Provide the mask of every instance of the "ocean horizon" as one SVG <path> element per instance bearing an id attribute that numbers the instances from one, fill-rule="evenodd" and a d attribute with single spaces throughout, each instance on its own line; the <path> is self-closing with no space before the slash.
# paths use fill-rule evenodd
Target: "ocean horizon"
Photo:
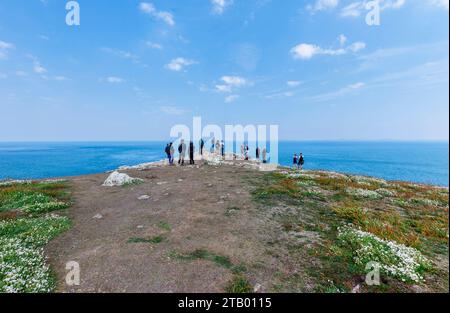
<path id="1" fill-rule="evenodd" d="M 445 141 L 301 141 L 285 140 L 279 142 L 279 164 L 285 166 L 291 166 L 293 154 L 303 153 L 305 158 L 305 169 L 334 171 L 344 173 L 371 176 L 391 180 L 405 181 L 443 186 L 449 187 L 449 143 Z M 142 163 L 158 161 L 165 158 L 164 150 L 166 141 L 111 141 L 83 142 L 0 142 L 0 180 L 9 179 L 42 179 L 100 173 L 116 169 L 121 166 L 127 165 L 131 166 Z M 205 149 L 209 149 L 210 142 L 206 142 Z"/>

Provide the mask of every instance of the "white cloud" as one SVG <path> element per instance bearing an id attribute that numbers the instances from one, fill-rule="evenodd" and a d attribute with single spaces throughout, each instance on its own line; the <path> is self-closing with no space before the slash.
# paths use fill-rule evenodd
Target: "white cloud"
<path id="1" fill-rule="evenodd" d="M 47 69 L 41 65 L 39 61 L 36 59 L 34 60 L 33 61 L 33 71 L 38 74 L 43 74 L 47 72 Z"/>
<path id="2" fill-rule="evenodd" d="M 33 64 L 33 71 L 38 74 L 43 74 L 47 72 L 47 69 L 41 65 L 41 64 L 38 58 L 30 54 L 28 54 L 27 57 L 32 60 Z M 43 78 L 45 78 L 44 76 Z"/>
<path id="3" fill-rule="evenodd" d="M 366 4 L 370 1 L 366 0 L 364 1 L 359 1 L 351 3 L 341 9 L 340 14 L 341 17 L 358 17 L 362 15 L 366 10 Z M 379 0 L 380 10 L 394 9 L 398 9 L 404 6 L 407 0 Z"/>
<path id="4" fill-rule="evenodd" d="M 220 79 L 224 82 L 229 85 L 238 87 L 243 86 L 247 83 L 246 79 L 243 78 L 238 76 L 224 76 Z"/>
<path id="5" fill-rule="evenodd" d="M 244 78 L 237 76 L 224 76 L 220 78 L 222 83 L 215 86 L 217 91 L 221 92 L 226 93 L 232 92 L 233 88 L 239 88 L 244 86 L 248 84 L 247 80 Z"/>
<path id="6" fill-rule="evenodd" d="M 357 90 L 362 88 L 366 86 L 366 84 L 361 82 L 356 82 L 358 83 L 351 84 L 347 86 L 336 91 L 323 94 L 316 95 L 310 98 L 313 101 L 321 102 L 324 101 L 329 101 L 348 94 L 353 92 L 357 92 Z"/>
<path id="7" fill-rule="evenodd" d="M 340 16 L 343 17 L 359 17 L 364 9 L 364 3 L 360 2 L 355 2 L 348 5 L 341 9 Z"/>
<path id="8" fill-rule="evenodd" d="M 106 80 L 109 83 L 117 84 L 119 83 L 123 83 L 126 81 L 122 78 L 114 76 L 109 76 L 111 77 L 107 77 Z"/>
<path id="9" fill-rule="evenodd" d="M 295 59 L 309 59 L 313 57 L 320 49 L 320 47 L 314 45 L 308 44 L 303 43 L 298 45 L 291 49 L 291 53 Z"/>
<path id="10" fill-rule="evenodd" d="M 316 0 L 314 4 L 311 4 L 307 6 L 307 10 L 313 13 L 320 11 L 323 11 L 335 8 L 336 7 L 339 5 L 339 0 Z"/>
<path id="11" fill-rule="evenodd" d="M 172 106 L 161 106 L 160 109 L 160 111 L 166 114 L 171 115 L 180 115 L 184 113 L 185 113 L 185 111 L 179 108 Z"/>
<path id="12" fill-rule="evenodd" d="M 115 49 L 110 48 L 106 47 L 102 47 L 101 49 L 103 52 L 111 54 L 124 59 L 137 60 L 138 58 L 137 56 L 129 52 Z"/>
<path id="13" fill-rule="evenodd" d="M 299 81 L 295 81 L 291 80 L 293 81 L 287 81 L 286 84 L 290 87 L 295 87 L 300 85 L 302 83 Z"/>
<path id="14" fill-rule="evenodd" d="M 343 55 L 351 52 L 355 53 L 365 48 L 366 44 L 363 42 L 356 42 L 346 47 L 343 47 L 335 49 L 325 49 L 320 47 L 316 45 L 304 43 L 298 45 L 292 48 L 290 52 L 294 59 L 308 60 L 317 55 L 327 55 L 334 56 Z"/>
<path id="15" fill-rule="evenodd" d="M 192 65 L 196 63 L 195 61 L 186 59 L 181 57 L 180 57 L 170 61 L 170 63 L 166 65 L 166 68 L 172 71 L 180 71 L 184 69 L 184 67 Z"/>
<path id="16" fill-rule="evenodd" d="M 225 103 L 230 103 L 234 102 L 239 99 L 240 96 L 238 95 L 230 95 L 225 98 Z"/>
<path id="17" fill-rule="evenodd" d="M 0 59 L 6 59 L 9 51 L 10 50 L 14 48 L 14 45 L 10 43 L 3 41 L 0 40 Z"/>
<path id="18" fill-rule="evenodd" d="M 348 86 L 351 89 L 359 89 L 365 86 L 365 83 L 359 82 L 352 84 Z"/>
<path id="19" fill-rule="evenodd" d="M 233 4 L 233 0 L 211 0 L 211 3 L 213 7 L 213 13 L 217 14 L 219 15 L 224 13 L 225 9 Z"/>
<path id="20" fill-rule="evenodd" d="M 443 8 L 447 10 L 449 10 L 449 0 L 427 0 L 427 2 L 431 5 Z"/>
<path id="21" fill-rule="evenodd" d="M 140 11 L 151 16 L 156 19 L 162 20 L 163 21 L 167 24 L 171 26 L 175 25 L 174 17 L 173 16 L 170 12 L 162 11 L 158 11 L 152 3 L 142 2 L 139 5 L 139 7 Z"/>
<path id="22" fill-rule="evenodd" d="M 162 50 L 163 48 L 161 44 L 160 46 L 160 44 L 148 41 L 147 43 L 146 41 L 146 46 L 153 49 Z"/>
<path id="23" fill-rule="evenodd" d="M 215 86 L 217 91 L 225 93 L 231 92 L 232 91 L 231 86 L 227 85 L 220 84 Z"/>
<path id="24" fill-rule="evenodd" d="M 355 53 L 360 51 L 361 50 L 365 49 L 366 45 L 364 42 L 356 42 L 352 44 L 346 49 L 350 50 L 350 51 Z"/>
<path id="25" fill-rule="evenodd" d="M 57 81 L 64 81 L 68 80 L 68 78 L 64 76 L 54 76 L 53 79 Z"/>
<path id="26" fill-rule="evenodd" d="M 343 34 L 342 34 L 340 35 L 339 35 L 338 39 L 341 46 L 344 46 L 345 45 L 347 41 L 347 37 Z"/>

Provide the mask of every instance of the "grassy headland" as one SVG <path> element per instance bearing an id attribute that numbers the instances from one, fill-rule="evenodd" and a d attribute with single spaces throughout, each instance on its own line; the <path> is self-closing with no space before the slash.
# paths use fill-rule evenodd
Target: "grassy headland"
<path id="1" fill-rule="evenodd" d="M 124 171 L 140 179 L 140 184 L 117 187 L 102 186 L 108 174 L 82 176 L 65 181 L 0 184 L 0 292 L 47 292 L 57 291 L 79 292 L 129 291 L 136 292 L 427 292 L 448 292 L 449 192 L 446 188 L 321 171 L 298 171 L 282 168 L 274 172 L 257 172 L 255 164 L 240 161 L 224 162 L 218 161 L 180 168 L 157 165 Z M 64 286 L 65 265 L 66 260 L 78 260 L 83 269 L 83 284 L 77 287 Z M 380 283 L 367 285 L 365 277 L 377 267 L 380 273 Z M 53 212 L 69 207 L 73 222 Z M 51 255 L 53 275 L 44 255 L 43 246 Z"/>

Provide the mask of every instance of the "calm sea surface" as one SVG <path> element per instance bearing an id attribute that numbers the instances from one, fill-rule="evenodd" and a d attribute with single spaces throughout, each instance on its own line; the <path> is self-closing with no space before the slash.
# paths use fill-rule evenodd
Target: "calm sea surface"
<path id="1" fill-rule="evenodd" d="M 445 186 L 449 186 L 449 142 L 300 142 L 285 141 L 279 143 L 279 162 L 284 165 L 291 165 L 293 153 L 303 153 L 306 161 L 305 168 L 310 169 L 322 169 L 348 173 L 367 175 L 393 180 L 400 180 L 433 184 Z M 70 176 L 103 172 L 114 169 L 122 165 L 134 165 L 145 162 L 156 161 L 164 158 L 164 142 L 107 142 L 43 143 L 0 143 L 0 179 L 31 179 Z"/>

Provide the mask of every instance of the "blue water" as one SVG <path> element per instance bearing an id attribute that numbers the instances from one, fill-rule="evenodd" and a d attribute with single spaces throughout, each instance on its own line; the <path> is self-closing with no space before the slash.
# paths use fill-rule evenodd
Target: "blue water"
<path id="1" fill-rule="evenodd" d="M 279 142 L 279 162 L 284 165 L 291 165 L 293 154 L 302 152 L 305 157 L 305 169 L 322 169 L 348 173 L 367 175 L 393 180 L 400 180 L 449 186 L 449 144 L 445 142 L 316 142 L 286 142 Z M 126 142 L 108 143 L 98 142 L 94 143 L 84 142 L 76 143 L 0 143 L 0 179 L 31 179 L 70 176 L 104 172 L 125 165 L 133 165 L 145 162 L 156 161 L 164 158 L 164 142 Z"/>

